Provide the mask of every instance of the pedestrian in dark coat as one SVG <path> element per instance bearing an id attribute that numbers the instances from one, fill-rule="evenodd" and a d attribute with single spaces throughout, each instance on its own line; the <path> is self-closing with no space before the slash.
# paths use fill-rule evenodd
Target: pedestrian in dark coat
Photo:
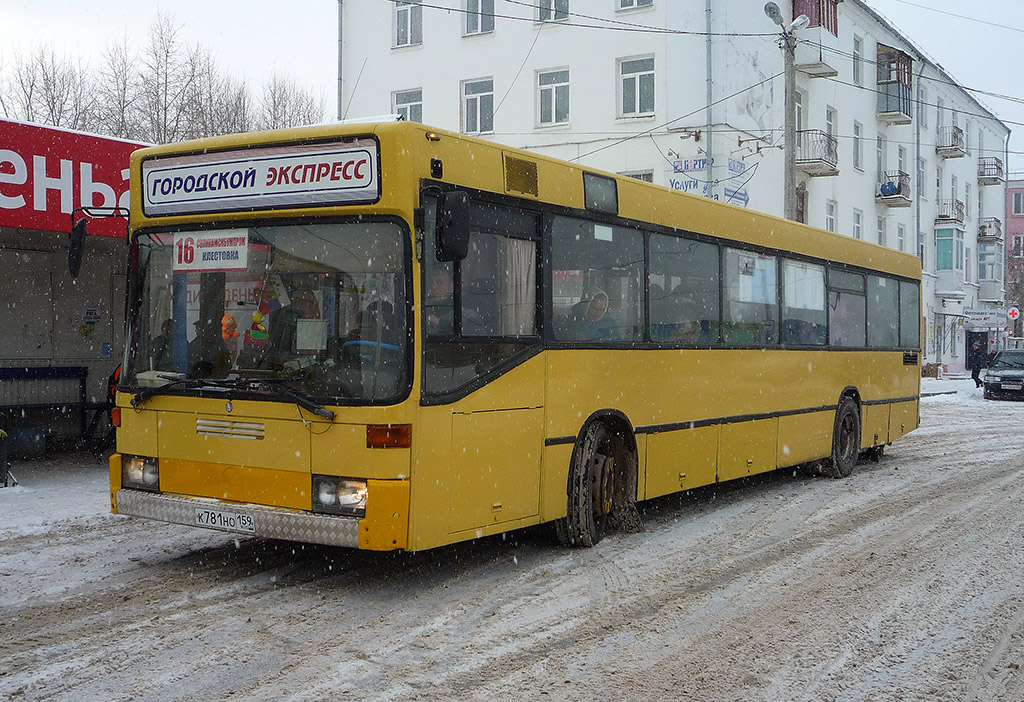
<path id="1" fill-rule="evenodd" d="M 980 371 L 984 362 L 984 354 L 980 347 L 979 342 L 972 345 L 969 362 L 972 372 L 971 377 L 975 382 L 977 387 L 981 387 L 983 383 L 980 378 Z"/>

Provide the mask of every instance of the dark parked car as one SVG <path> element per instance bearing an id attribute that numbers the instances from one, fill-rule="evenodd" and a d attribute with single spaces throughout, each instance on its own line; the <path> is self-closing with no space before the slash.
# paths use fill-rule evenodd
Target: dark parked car
<path id="1" fill-rule="evenodd" d="M 984 379 L 984 399 L 1024 399 L 1024 350 L 1003 350 L 996 354 Z"/>

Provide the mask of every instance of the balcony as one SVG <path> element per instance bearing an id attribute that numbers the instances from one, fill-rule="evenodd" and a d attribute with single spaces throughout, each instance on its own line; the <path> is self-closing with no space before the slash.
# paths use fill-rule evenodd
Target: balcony
<path id="1" fill-rule="evenodd" d="M 935 223 L 936 225 L 963 224 L 965 217 L 965 202 L 958 200 L 941 200 L 936 204 L 938 205 Z"/>
<path id="2" fill-rule="evenodd" d="M 909 207 L 911 203 L 911 195 L 910 176 L 905 172 L 897 170 L 895 171 L 886 171 L 881 179 L 876 192 L 876 202 L 891 207 Z"/>
<path id="3" fill-rule="evenodd" d="M 963 130 L 957 126 L 946 126 L 938 128 L 938 137 L 936 145 L 936 154 L 945 158 L 958 158 L 966 155 L 966 151 L 965 136 Z"/>
<path id="4" fill-rule="evenodd" d="M 801 171 L 813 177 L 826 176 L 834 176 L 838 174 L 838 143 L 836 138 L 820 130 L 801 130 L 797 134 L 796 168 Z"/>
<path id="5" fill-rule="evenodd" d="M 998 185 L 1002 183 L 1004 179 L 1003 161 L 997 157 L 981 157 L 978 162 L 978 176 L 979 184 L 984 185 Z"/>
<path id="6" fill-rule="evenodd" d="M 1003 238 L 1001 220 L 996 217 L 982 217 L 979 221 L 978 243 L 996 243 L 1001 242 Z"/>
<path id="7" fill-rule="evenodd" d="M 903 125 L 912 123 L 912 69 L 913 61 L 909 55 L 898 49 L 879 43 L 877 47 L 876 61 L 877 77 L 877 118 L 881 121 L 895 125 Z"/>
<path id="8" fill-rule="evenodd" d="M 806 14 L 810 20 L 809 26 L 799 32 L 799 41 L 795 48 L 794 56 L 795 68 L 810 77 L 832 77 L 838 75 L 837 60 L 839 47 L 838 34 L 838 0 L 793 0 L 793 17 Z"/>
<path id="9" fill-rule="evenodd" d="M 1001 303 L 1004 299 L 1003 285 L 1001 281 L 993 280 L 983 280 L 979 282 L 978 300 L 990 303 Z"/>

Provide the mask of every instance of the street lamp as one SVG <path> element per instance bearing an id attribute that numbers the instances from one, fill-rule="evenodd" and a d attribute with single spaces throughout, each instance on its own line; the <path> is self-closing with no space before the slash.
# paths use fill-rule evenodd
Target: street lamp
<path id="1" fill-rule="evenodd" d="M 784 55 L 785 107 L 784 124 L 784 217 L 791 220 L 796 220 L 796 174 L 795 170 L 796 152 L 796 109 L 795 94 L 796 88 L 795 53 L 796 39 L 793 32 L 808 26 L 810 21 L 808 15 L 800 15 L 787 25 L 776 2 L 768 2 L 764 7 L 765 14 L 783 29 L 779 43 Z"/>

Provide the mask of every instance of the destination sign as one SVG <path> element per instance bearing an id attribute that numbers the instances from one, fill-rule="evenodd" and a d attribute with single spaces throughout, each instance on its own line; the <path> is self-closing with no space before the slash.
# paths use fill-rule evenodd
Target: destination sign
<path id="1" fill-rule="evenodd" d="M 378 168 L 379 154 L 377 143 L 371 139 L 361 139 L 354 142 L 274 147 L 145 159 L 142 165 L 143 189 L 143 213 L 148 216 L 156 216 L 338 204 L 372 203 L 380 198 L 380 185 Z"/>

